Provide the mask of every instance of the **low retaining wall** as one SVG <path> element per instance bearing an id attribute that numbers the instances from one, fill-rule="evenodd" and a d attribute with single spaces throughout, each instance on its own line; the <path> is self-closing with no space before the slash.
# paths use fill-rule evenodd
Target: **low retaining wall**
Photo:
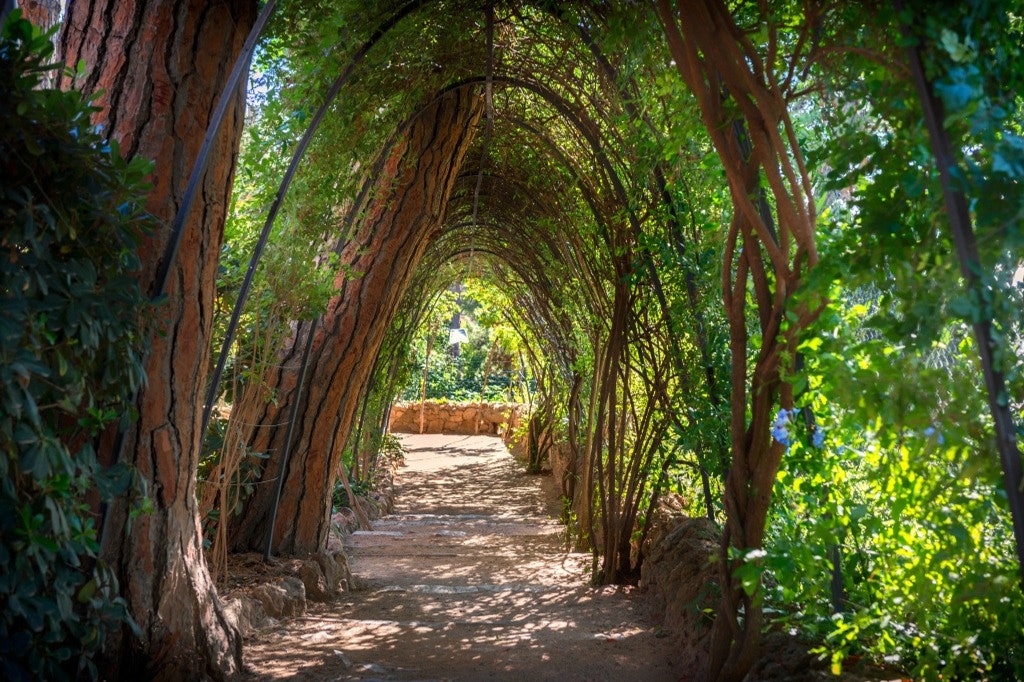
<path id="1" fill-rule="evenodd" d="M 525 410 L 524 406 L 517 404 L 493 403 L 456 403 L 427 401 L 424 405 L 424 433 L 484 434 L 505 435 L 518 427 L 520 413 Z M 420 402 L 398 402 L 391 409 L 389 427 L 392 432 L 409 433 L 420 433 Z"/>
<path id="2" fill-rule="evenodd" d="M 664 494 L 651 515 L 650 526 L 641 550 L 644 556 L 641 571 L 640 588 L 652 594 L 662 616 L 664 633 L 674 638 L 679 646 L 677 660 L 696 680 L 705 676 L 709 663 L 710 637 L 714 611 L 719 596 L 717 558 L 721 541 L 721 530 L 713 523 L 704 517 L 692 518 L 685 515 L 683 499 L 676 494 Z"/>

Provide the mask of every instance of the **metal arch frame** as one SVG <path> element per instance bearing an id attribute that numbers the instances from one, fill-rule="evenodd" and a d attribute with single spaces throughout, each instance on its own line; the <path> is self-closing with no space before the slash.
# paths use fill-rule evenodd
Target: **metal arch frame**
<path id="1" fill-rule="evenodd" d="M 599 140 L 588 130 L 569 105 L 555 93 L 537 83 L 509 77 L 494 77 L 493 75 L 459 80 L 440 90 L 435 97 L 414 112 L 398 129 L 381 152 L 373 175 L 367 179 L 359 198 L 350 211 L 345 222 L 349 225 L 359 211 L 366 192 L 378 177 L 388 150 L 393 146 L 394 140 L 408 128 L 429 105 L 448 92 L 468 86 L 497 81 L 530 91 L 546 100 L 578 129 L 588 142 L 599 163 L 609 175 L 613 190 L 626 203 L 625 188 Z M 355 59 L 332 87 L 327 100 L 314 117 L 293 156 L 292 161 L 281 184 L 246 274 L 218 360 L 218 365 L 208 390 L 203 419 L 203 434 L 208 425 L 213 399 L 216 395 L 226 359 L 254 271 L 257 266 L 271 226 L 296 169 L 327 108 L 358 64 Z M 273 536 L 298 416 L 298 407 L 309 370 L 309 359 L 317 325 L 322 318 L 317 318 L 311 326 L 301 362 L 295 397 L 291 409 L 275 496 L 263 554 L 264 560 L 268 560 L 272 550 Z M 425 0 L 418 0 L 409 4 L 378 29 L 371 40 L 376 42 L 402 18 L 423 4 Z M 659 283 L 655 288 L 660 295 L 663 314 L 667 316 L 667 305 Z M 635 212 L 630 209 L 630 221 L 635 228 L 639 225 Z M 343 236 L 334 250 L 339 252 L 344 242 Z M 358 56 L 360 62 L 371 45 Z"/>
<path id="2" fill-rule="evenodd" d="M 208 427 L 214 401 L 218 392 L 228 352 L 233 342 L 238 323 L 249 293 L 254 276 L 277 215 L 300 163 L 325 114 L 355 70 L 375 44 L 402 19 L 430 0 L 414 0 L 405 5 L 380 25 L 363 44 L 343 71 L 332 84 L 328 91 L 324 101 L 316 111 L 294 151 L 288 167 L 281 181 L 248 265 L 219 354 L 217 364 L 207 389 L 204 405 L 201 432 L 204 436 Z"/>
<path id="3" fill-rule="evenodd" d="M 382 24 L 364 45 L 332 86 L 325 101 L 316 112 L 293 154 L 291 161 L 279 187 L 246 272 L 218 358 L 217 364 L 208 387 L 203 412 L 201 432 L 204 436 L 211 417 L 213 404 L 219 389 L 227 356 L 259 262 L 274 221 L 296 171 L 328 108 L 369 50 L 378 41 L 403 18 L 430 0 L 413 0 Z M 313 321 L 303 351 L 296 391 L 289 417 L 277 486 L 263 554 L 264 560 L 268 560 L 272 549 L 274 528 L 278 511 L 298 417 L 298 408 L 309 370 L 309 359 L 317 327 L 323 316 Z M 369 189 L 379 177 L 388 152 L 394 145 L 395 141 L 428 107 L 448 92 L 485 82 L 486 78 L 459 80 L 440 90 L 435 97 L 419 108 L 399 126 L 378 157 L 373 174 L 369 176 L 346 218 L 346 232 L 362 207 L 362 203 Z M 339 253 L 344 243 L 344 234 L 333 251 Z"/>

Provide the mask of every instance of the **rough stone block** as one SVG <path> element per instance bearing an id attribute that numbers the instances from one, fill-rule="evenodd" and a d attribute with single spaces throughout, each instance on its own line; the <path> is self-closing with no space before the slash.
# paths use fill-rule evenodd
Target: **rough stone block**
<path id="1" fill-rule="evenodd" d="M 249 637 L 257 630 L 269 624 L 269 618 L 261 603 L 250 596 L 239 594 L 225 601 L 223 607 L 227 619 L 237 627 L 242 637 Z"/>
<path id="2" fill-rule="evenodd" d="M 330 601 L 334 596 L 329 586 L 328 581 L 320 564 L 315 557 L 299 561 L 295 571 L 304 586 L 306 598 L 311 601 L 323 602 Z"/>
<path id="3" fill-rule="evenodd" d="M 262 606 L 267 615 L 274 618 L 291 617 L 305 614 L 306 608 L 306 599 L 305 588 L 302 581 L 296 577 L 289 576 L 282 579 L 277 583 L 264 583 L 253 589 L 252 595 Z"/>
<path id="4" fill-rule="evenodd" d="M 353 585 L 353 579 L 346 555 L 341 551 L 321 553 L 315 556 L 325 578 L 328 590 L 334 596 L 351 589 Z"/>

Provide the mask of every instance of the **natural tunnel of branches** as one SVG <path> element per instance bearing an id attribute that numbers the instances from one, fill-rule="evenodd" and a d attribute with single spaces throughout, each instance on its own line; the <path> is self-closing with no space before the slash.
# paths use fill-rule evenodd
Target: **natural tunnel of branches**
<path id="1" fill-rule="evenodd" d="M 42 114 L 4 134 L 3 274 L 4 338 L 5 515 L 49 524 L 35 570 L 20 558 L 37 532 L 3 526 L 3 571 L 77 601 L 75 626 L 31 608 L 7 610 L 3 646 L 20 631 L 64 641 L 87 625 L 73 659 L 109 678 L 154 674 L 230 678 L 241 671 L 241 642 L 216 592 L 229 554 L 314 555 L 327 546 L 337 494 L 370 485 L 385 444 L 391 408 L 402 395 L 427 396 L 432 355 L 476 403 L 489 399 L 489 378 L 508 401 L 522 403 L 530 470 L 555 469 L 570 546 L 591 553 L 593 584 L 637 584 L 652 517 L 664 497 L 716 525 L 710 612 L 695 618 L 706 679 L 743 680 L 758 658 L 763 632 L 790 629 L 818 643 L 837 671 L 852 656 L 892 662 L 926 680 L 1024 675 L 1024 499 L 1019 442 L 1023 413 L 1024 198 L 1024 6 L 1019 2 L 962 2 L 938 22 L 926 3 L 730 2 L 711 0 L 588 2 L 445 0 L 308 2 L 83 0 L 69 3 L 18 3 L 50 36 L 9 20 L 0 59 L 16 102 L 2 111 L 13 123 L 78 92 L 88 96 L 70 130 L 99 125 L 90 147 L 115 159 L 91 176 L 71 170 L 68 132 L 43 132 Z M 48 293 L 83 302 L 107 287 L 126 328 L 81 303 L 69 314 Z M 72 178 L 107 205 L 46 204 Z M 18 670 L 46 678 L 72 665 L 51 651 L 38 666 L 11 655 Z M 445 335 L 465 317 L 481 340 L 461 354 Z M 62 72 L 36 69 L 52 40 Z M 76 239 L 111 234 L 103 250 Z M 59 234 L 42 248 L 37 223 Z M 20 592 L 3 580 L 0 590 L 9 605 Z M 23 159 L 63 153 L 37 169 Z M 125 367 L 121 379 L 95 368 L 102 365 Z"/>

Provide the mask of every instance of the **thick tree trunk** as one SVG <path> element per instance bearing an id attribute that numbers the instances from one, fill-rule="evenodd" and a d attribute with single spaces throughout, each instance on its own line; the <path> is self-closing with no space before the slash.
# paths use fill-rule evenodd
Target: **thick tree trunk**
<path id="1" fill-rule="evenodd" d="M 56 25 L 61 20 L 65 4 L 64 0 L 20 0 L 16 4 L 22 11 L 23 17 L 27 19 L 45 31 Z"/>
<path id="2" fill-rule="evenodd" d="M 132 517 L 129 501 L 120 498 L 110 504 L 101 541 L 101 557 L 116 573 L 131 614 L 143 633 L 140 639 L 126 630 L 107 648 L 105 677 L 128 679 L 186 679 L 231 677 L 240 671 L 240 638 L 223 614 L 203 556 L 196 496 L 196 471 L 200 440 L 198 415 L 207 372 L 214 280 L 243 118 L 244 100 L 241 94 L 223 129 L 169 281 L 169 299 L 158 308 L 159 322 L 147 364 L 148 384 L 139 397 L 139 418 L 127 434 L 123 455 L 146 484 L 153 511 Z M 140 155 L 155 160 L 148 210 L 168 225 L 177 209 L 219 93 L 257 13 L 255 0 L 230 0 L 211 4 L 202 0 L 78 0 L 70 6 L 61 38 L 62 59 L 70 65 L 84 59 L 90 72 L 77 82 L 62 84 L 87 92 L 104 91 L 95 103 L 102 108 L 94 117 L 119 144 L 124 155 Z M 141 247 L 143 287 L 150 289 L 169 233 L 166 229 L 155 234 Z M 106 457 L 117 457 L 108 445 Z"/>
<path id="3" fill-rule="evenodd" d="M 406 287 L 430 240 L 442 225 L 445 208 L 482 111 L 479 95 L 467 87 L 445 94 L 420 114 L 389 155 L 363 220 L 341 253 L 342 272 L 337 281 L 337 294 L 329 304 L 324 323 L 318 328 L 310 358 L 310 383 L 302 393 L 296 430 L 273 537 L 272 550 L 286 553 L 318 551 L 325 545 L 329 528 L 332 486 L 341 455 L 377 354 Z M 262 481 L 275 481 L 279 475 L 287 425 L 307 325 L 301 326 L 284 358 L 282 373 L 273 379 L 279 400 L 254 419 L 258 426 L 249 442 L 254 449 L 272 454 L 262 474 Z M 235 548 L 262 550 L 273 510 L 275 486 L 259 484 L 232 536 Z"/>

